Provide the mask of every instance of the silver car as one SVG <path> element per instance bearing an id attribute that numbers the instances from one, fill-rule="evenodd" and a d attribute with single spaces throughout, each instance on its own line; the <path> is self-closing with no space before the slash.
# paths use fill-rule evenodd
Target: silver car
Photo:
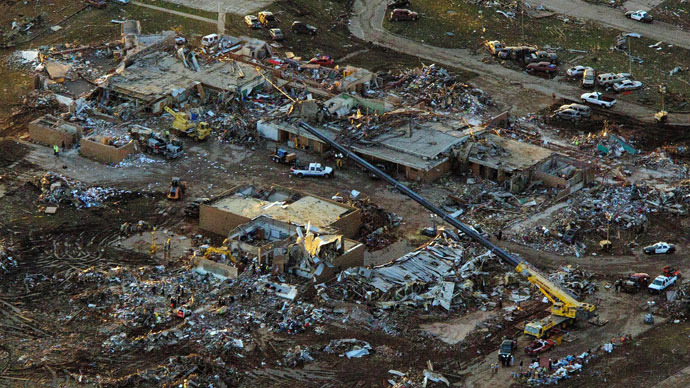
<path id="1" fill-rule="evenodd" d="M 577 111 L 573 109 L 565 109 L 561 110 L 558 110 L 554 113 L 554 117 L 564 120 L 571 121 L 573 122 L 578 121 L 582 119 L 582 115 Z"/>

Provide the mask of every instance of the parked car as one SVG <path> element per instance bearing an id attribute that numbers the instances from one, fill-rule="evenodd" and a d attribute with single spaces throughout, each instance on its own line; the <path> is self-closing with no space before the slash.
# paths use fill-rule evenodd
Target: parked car
<path id="1" fill-rule="evenodd" d="M 544 51 L 537 51 L 537 52 L 527 55 L 524 60 L 525 63 L 544 62 L 548 62 L 554 64 L 558 64 L 558 58 L 557 54 Z"/>
<path id="2" fill-rule="evenodd" d="M 536 339 L 527 346 L 525 348 L 525 353 L 533 356 L 547 351 L 553 349 L 555 345 L 555 341 L 548 339 Z"/>
<path id="3" fill-rule="evenodd" d="M 650 276 L 645 273 L 633 273 L 625 280 L 621 281 L 621 290 L 625 292 L 632 293 L 637 293 L 642 289 L 648 287 L 650 280 Z"/>
<path id="4" fill-rule="evenodd" d="M 588 69 L 592 69 L 591 67 L 581 66 L 582 65 L 578 65 L 576 66 L 570 67 L 566 72 L 567 76 L 574 78 L 579 78 L 583 76 L 584 72 Z"/>
<path id="5" fill-rule="evenodd" d="M 557 110 L 562 110 L 569 109 L 574 110 L 580 113 L 582 117 L 588 118 L 592 116 L 591 115 L 592 111 L 590 107 L 585 105 L 574 103 L 572 104 L 563 105 Z"/>
<path id="6" fill-rule="evenodd" d="M 269 30 L 269 34 L 272 39 L 276 41 L 280 41 L 284 39 L 284 36 L 282 32 L 279 28 L 272 28 Z"/>
<path id="7" fill-rule="evenodd" d="M 627 73 L 602 73 L 597 76 L 597 83 L 604 86 L 610 86 L 616 83 L 621 81 L 626 80 L 631 76 Z"/>
<path id="8" fill-rule="evenodd" d="M 325 56 L 321 55 L 313 58 L 309 60 L 309 64 L 316 64 L 322 66 L 329 67 L 333 67 L 335 63 L 333 59 L 329 56 Z"/>
<path id="9" fill-rule="evenodd" d="M 582 87 L 589 88 L 594 87 L 596 83 L 596 72 L 595 70 L 591 68 L 587 68 L 584 72 L 582 76 L 581 85 Z"/>
<path id="10" fill-rule="evenodd" d="M 518 46 L 520 47 L 515 47 L 511 49 L 510 58 L 513 60 L 524 62 L 524 59 L 530 55 L 537 52 L 539 50 L 535 47 L 527 46 Z"/>
<path id="11" fill-rule="evenodd" d="M 513 352 L 517 346 L 517 340 L 506 339 L 501 343 L 498 354 L 498 359 L 500 363 L 504 366 L 512 366 L 514 362 Z"/>
<path id="12" fill-rule="evenodd" d="M 526 70 L 529 72 L 533 72 L 533 71 L 546 73 L 547 74 L 555 73 L 558 71 L 558 67 L 555 65 L 549 62 L 540 62 L 536 63 L 530 63 L 526 66 Z"/>
<path id="13" fill-rule="evenodd" d="M 410 0 L 389 0 L 387 4 L 388 9 L 389 8 L 396 8 L 400 9 L 401 8 L 405 8 L 409 7 L 410 3 Z"/>
<path id="14" fill-rule="evenodd" d="M 105 0 L 85 0 L 86 3 L 96 8 L 102 9 L 107 7 L 107 4 Z"/>
<path id="15" fill-rule="evenodd" d="M 594 92 L 590 93 L 586 93 L 581 95 L 582 102 L 589 103 L 600 106 L 606 108 L 611 108 L 617 102 L 615 98 L 603 95 L 601 92 Z"/>
<path id="16" fill-rule="evenodd" d="M 291 26 L 291 31 L 294 33 L 301 33 L 305 34 L 316 35 L 317 31 L 317 28 L 311 25 L 304 23 L 300 21 L 294 21 Z"/>
<path id="17" fill-rule="evenodd" d="M 210 34 L 202 37 L 201 42 L 202 46 L 209 47 L 215 45 L 219 40 L 218 34 L 213 33 L 215 34 Z"/>
<path id="18" fill-rule="evenodd" d="M 637 10 L 639 11 L 629 11 L 625 13 L 625 16 L 630 19 L 642 22 L 648 23 L 652 23 L 653 22 L 653 18 L 648 12 L 641 10 Z"/>
<path id="19" fill-rule="evenodd" d="M 671 254 L 675 252 L 677 248 L 673 244 L 669 244 L 665 242 L 658 242 L 652 245 L 644 247 L 643 251 L 647 254 Z"/>
<path id="20" fill-rule="evenodd" d="M 638 81 L 628 80 L 624 80 L 616 83 L 614 83 L 613 88 L 615 91 L 624 91 L 635 90 L 639 89 L 643 86 L 642 82 Z"/>
<path id="21" fill-rule="evenodd" d="M 258 13 L 258 19 L 261 24 L 265 27 L 268 27 L 266 28 L 272 27 L 277 24 L 277 21 L 275 17 L 272 12 L 266 11 L 262 11 Z"/>
<path id="22" fill-rule="evenodd" d="M 492 55 L 498 55 L 499 52 L 505 48 L 503 43 L 499 41 L 495 40 L 493 41 L 486 41 L 485 46 Z"/>
<path id="23" fill-rule="evenodd" d="M 582 119 L 582 115 L 578 112 L 572 109 L 562 109 L 564 110 L 559 110 L 555 111 L 553 117 L 560 119 L 574 122 Z M 564 234 L 564 241 L 566 236 Z"/>
<path id="24" fill-rule="evenodd" d="M 418 19 L 419 17 L 418 13 L 407 9 L 395 9 L 390 13 L 389 20 L 392 21 L 413 21 Z"/>
<path id="25" fill-rule="evenodd" d="M 185 37 L 181 36 L 176 36 L 175 39 L 175 44 L 181 46 L 186 44 L 187 43 L 187 39 Z"/>
<path id="26" fill-rule="evenodd" d="M 247 26 L 251 28 L 257 29 L 261 28 L 261 24 L 257 16 L 251 15 L 247 15 L 244 17 L 244 21 Z"/>
<path id="27" fill-rule="evenodd" d="M 110 0 L 112 1 L 119 4 L 125 5 L 130 3 L 130 0 Z"/>
<path id="28" fill-rule="evenodd" d="M 301 178 L 307 176 L 317 176 L 329 178 L 333 177 L 333 169 L 330 167 L 325 167 L 318 163 L 310 163 L 307 168 L 303 168 L 295 167 L 291 168 L 291 174 Z"/>

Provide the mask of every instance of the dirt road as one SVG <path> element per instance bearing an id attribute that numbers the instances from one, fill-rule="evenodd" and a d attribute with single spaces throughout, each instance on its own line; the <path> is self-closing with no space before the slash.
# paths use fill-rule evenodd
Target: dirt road
<path id="1" fill-rule="evenodd" d="M 622 30 L 626 32 L 636 32 L 641 34 L 646 37 L 657 39 L 684 48 L 690 48 L 690 33 L 670 24 L 656 21 L 652 24 L 648 24 L 628 19 L 624 15 L 624 11 L 601 5 L 596 5 L 580 0 L 550 0 L 545 6 L 549 9 L 567 16 L 590 20 L 602 25 Z M 629 10 L 637 10 L 638 8 L 630 8 L 638 5 L 636 4 L 625 5 Z"/>
<path id="2" fill-rule="evenodd" d="M 500 93 L 491 93 L 499 98 L 498 94 L 503 94 L 507 106 L 515 106 L 517 101 L 525 101 L 529 106 L 529 100 L 535 103 L 535 93 L 541 96 L 550 96 L 554 93 L 557 97 L 568 98 L 578 98 L 583 90 L 559 81 L 560 76 L 549 80 L 509 69 L 497 64 L 489 64 L 482 62 L 482 57 L 466 49 L 457 49 L 441 48 L 421 43 L 387 31 L 381 26 L 386 9 L 386 0 L 356 0 L 354 4 L 353 13 L 350 23 L 350 32 L 356 37 L 393 50 L 425 58 L 445 66 L 460 68 L 477 73 L 479 76 L 472 80 L 476 85 L 490 92 L 494 91 Z M 644 121 L 652 121 L 654 111 L 648 108 L 622 101 L 619 101 L 615 108 L 617 111 Z M 515 95 L 523 97 L 516 100 Z"/>

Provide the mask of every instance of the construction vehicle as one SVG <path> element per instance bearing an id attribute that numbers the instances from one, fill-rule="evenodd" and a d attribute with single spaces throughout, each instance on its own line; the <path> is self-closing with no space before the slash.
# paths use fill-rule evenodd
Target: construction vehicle
<path id="1" fill-rule="evenodd" d="M 228 239 L 225 239 L 220 247 L 215 247 L 208 245 L 204 245 L 200 247 L 201 253 L 203 258 L 208 260 L 215 256 L 215 257 L 228 259 L 232 261 L 235 265 L 239 265 L 237 259 L 232 255 L 231 250 L 228 245 Z"/>
<path id="2" fill-rule="evenodd" d="M 181 199 L 184 194 L 186 190 L 186 182 L 182 181 L 179 177 L 174 177 L 171 181 L 169 192 L 166 198 L 173 200 L 177 200 Z"/>
<path id="3" fill-rule="evenodd" d="M 607 221 L 607 235 L 605 240 L 600 240 L 599 244 L 600 244 L 601 249 L 606 252 L 611 250 L 612 246 L 612 242 L 610 240 L 610 227 L 612 220 L 612 215 L 607 213 L 606 215 Z"/>
<path id="4" fill-rule="evenodd" d="M 669 277 L 674 277 L 674 276 L 679 278 L 682 276 L 681 275 L 680 271 L 675 268 L 671 266 L 663 266 L 662 271 L 663 275 Z"/>
<path id="5" fill-rule="evenodd" d="M 669 112 L 665 111 L 664 96 L 666 92 L 666 85 L 661 85 L 659 88 L 659 92 L 661 96 L 661 108 L 659 112 L 658 112 L 654 115 L 655 119 L 658 123 L 664 123 L 667 121 L 668 117 L 668 113 Z"/>
<path id="6" fill-rule="evenodd" d="M 566 290 L 553 283 L 523 260 L 510 254 L 497 246 L 469 226 L 459 221 L 443 210 L 422 197 L 371 164 L 331 139 L 327 137 L 303 121 L 298 121 L 297 125 L 341 153 L 378 176 L 390 184 L 396 189 L 424 207 L 486 248 L 508 264 L 514 267 L 517 272 L 525 277 L 543 293 L 553 304 L 550 310 L 551 316 L 544 320 L 528 323 L 525 328 L 524 333 L 539 338 L 546 336 L 553 328 L 569 325 L 581 320 L 589 320 L 594 314 L 596 307 L 592 304 L 580 302 Z"/>
<path id="7" fill-rule="evenodd" d="M 274 154 L 271 155 L 271 159 L 276 163 L 280 163 L 292 165 L 296 164 L 297 157 L 295 153 L 289 153 L 285 149 L 277 148 Z"/>
<path id="8" fill-rule="evenodd" d="M 184 148 L 182 142 L 177 139 L 172 139 L 168 136 L 165 136 L 149 128 L 144 127 L 137 125 L 135 125 L 128 130 L 133 139 L 137 140 L 144 150 L 153 154 L 160 154 L 164 156 L 168 159 L 172 159 L 180 157 L 184 152 Z"/>
<path id="9" fill-rule="evenodd" d="M 205 140 L 211 134 L 211 129 L 207 122 L 202 121 L 195 124 L 189 117 L 187 113 L 182 113 L 176 112 L 169 107 L 165 106 L 165 111 L 174 117 L 172 128 L 180 133 L 183 133 L 197 141 Z"/>

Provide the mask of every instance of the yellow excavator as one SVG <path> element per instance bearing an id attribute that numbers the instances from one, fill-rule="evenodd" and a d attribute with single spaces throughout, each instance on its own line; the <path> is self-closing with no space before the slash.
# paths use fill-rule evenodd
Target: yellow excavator
<path id="1" fill-rule="evenodd" d="M 174 117 L 172 128 L 177 131 L 183 133 L 197 141 L 205 140 L 211 134 L 211 129 L 207 122 L 199 122 L 195 124 L 190 120 L 187 113 L 182 113 L 176 112 L 169 107 L 165 106 L 165 111 Z"/>
<path id="2" fill-rule="evenodd" d="M 238 262 L 236 258 L 232 254 L 230 249 L 227 244 L 229 240 L 225 239 L 222 246 L 218 247 L 209 246 L 203 250 L 203 258 L 209 259 L 213 256 L 218 256 L 222 257 L 223 255 L 230 260 L 237 266 Z"/>

